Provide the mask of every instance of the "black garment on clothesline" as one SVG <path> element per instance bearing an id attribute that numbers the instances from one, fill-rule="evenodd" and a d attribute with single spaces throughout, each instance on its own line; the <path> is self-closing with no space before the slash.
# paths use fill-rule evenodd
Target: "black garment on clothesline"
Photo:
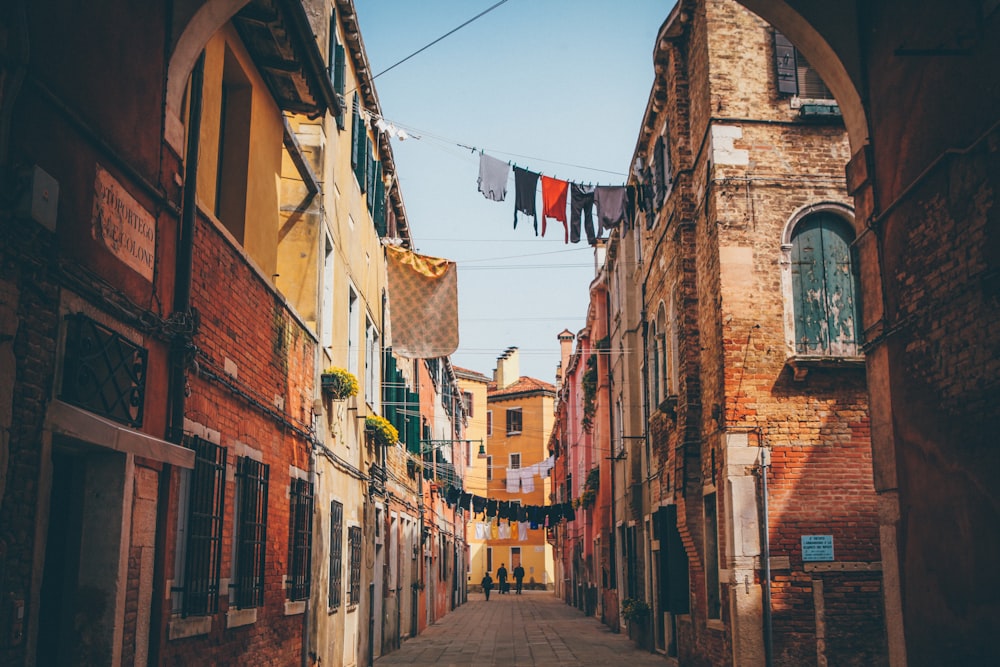
<path id="1" fill-rule="evenodd" d="M 520 212 L 533 217 L 535 235 L 538 236 L 538 221 L 536 205 L 536 198 L 537 184 L 540 174 L 523 169 L 515 166 L 513 169 L 515 178 L 515 196 L 514 229 L 516 229 L 518 220 L 517 215 Z"/>

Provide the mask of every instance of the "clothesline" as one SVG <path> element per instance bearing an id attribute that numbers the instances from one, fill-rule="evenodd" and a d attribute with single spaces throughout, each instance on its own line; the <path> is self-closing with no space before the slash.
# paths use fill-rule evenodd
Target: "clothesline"
<path id="1" fill-rule="evenodd" d="M 633 220 L 637 194 L 634 186 L 618 185 L 591 185 L 555 178 L 517 166 L 481 151 L 478 181 L 478 190 L 488 200 L 501 202 L 506 200 L 511 171 L 514 179 L 514 229 L 518 228 L 518 213 L 532 217 L 536 236 L 545 236 L 548 218 L 563 222 L 565 244 L 580 242 L 582 228 L 590 245 L 595 245 L 606 231 Z M 538 227 L 537 193 L 539 181 L 541 185 L 542 197 L 541 234 Z M 594 228 L 594 211 L 596 207 L 597 229 Z"/>

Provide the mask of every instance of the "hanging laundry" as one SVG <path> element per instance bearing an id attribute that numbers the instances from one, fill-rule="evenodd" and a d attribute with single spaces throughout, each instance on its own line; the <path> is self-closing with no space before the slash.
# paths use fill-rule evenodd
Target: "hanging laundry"
<path id="1" fill-rule="evenodd" d="M 498 519 L 508 519 L 509 515 L 509 507 L 510 505 L 508 501 L 499 501 L 497 515 Z"/>
<path id="2" fill-rule="evenodd" d="M 627 185 L 626 208 L 626 225 L 631 229 L 634 224 L 636 219 L 638 202 L 638 188 L 634 185 Z"/>
<path id="3" fill-rule="evenodd" d="M 554 466 L 555 458 L 554 456 L 550 456 L 539 463 L 535 465 L 537 465 L 540 476 L 544 478 L 549 476 L 551 471 Z"/>
<path id="4" fill-rule="evenodd" d="M 625 219 L 626 203 L 626 190 L 624 186 L 596 186 L 595 191 L 595 202 L 598 220 L 598 237 L 603 236 L 604 230 L 610 230 L 616 227 Z"/>
<path id="5" fill-rule="evenodd" d="M 457 348 L 459 340 L 458 315 L 457 264 L 449 260 L 420 255 L 405 249 L 385 245 L 389 291 L 392 296 L 392 344 L 394 353 L 407 358 L 434 358 L 451 355 Z"/>
<path id="6" fill-rule="evenodd" d="M 569 183 L 563 180 L 542 176 L 541 183 L 543 206 L 542 231 L 540 235 L 545 236 L 547 218 L 553 218 L 563 223 L 565 236 L 565 243 L 569 243 L 569 231 L 567 223 L 567 199 Z"/>
<path id="7" fill-rule="evenodd" d="M 474 514 L 480 514 L 484 512 L 486 505 L 488 499 L 476 495 L 472 497 L 472 505 Z"/>
<path id="8" fill-rule="evenodd" d="M 481 522 L 477 522 L 475 525 L 475 534 L 477 540 L 487 540 L 488 536 L 487 525 Z"/>
<path id="9" fill-rule="evenodd" d="M 596 242 L 596 236 L 594 230 L 592 210 L 594 202 L 594 186 L 586 186 L 573 183 L 571 187 L 570 222 L 570 242 L 575 243 L 580 242 L 581 223 L 583 223 L 589 244 L 593 246 Z"/>
<path id="10" fill-rule="evenodd" d="M 519 522 L 524 522 L 528 520 L 528 512 L 526 506 L 522 505 L 518 507 L 518 511 L 517 518 Z"/>
<path id="11" fill-rule="evenodd" d="M 575 521 L 575 511 L 571 503 L 563 503 L 563 516 L 570 522 Z"/>
<path id="12" fill-rule="evenodd" d="M 469 510 L 472 497 L 472 493 L 463 492 L 460 497 L 459 502 L 459 507 L 465 511 Z"/>
<path id="13" fill-rule="evenodd" d="M 534 465 L 521 470 L 521 493 L 531 493 L 535 491 L 534 479 L 536 468 Z"/>
<path id="14" fill-rule="evenodd" d="M 490 535 L 492 539 L 499 539 L 499 524 L 496 522 L 492 522 L 490 525 Z"/>
<path id="15" fill-rule="evenodd" d="M 510 539 L 512 533 L 510 523 L 500 524 L 498 531 L 499 539 Z"/>
<path id="16" fill-rule="evenodd" d="M 538 220 L 536 208 L 536 196 L 537 184 L 540 174 L 514 166 L 515 182 L 515 197 L 514 228 L 517 229 L 517 212 L 533 216 L 535 236 L 538 236 Z"/>
<path id="17" fill-rule="evenodd" d="M 506 493 L 520 493 L 521 478 L 520 469 L 506 468 Z"/>
<path id="18" fill-rule="evenodd" d="M 518 522 L 518 540 L 523 542 L 528 540 L 528 530 L 529 526 L 527 522 Z"/>
<path id="19" fill-rule="evenodd" d="M 510 169 L 510 164 L 481 152 L 478 182 L 478 189 L 486 199 L 499 202 L 504 201 L 506 196 Z"/>
<path id="20" fill-rule="evenodd" d="M 486 515 L 489 517 L 495 517 L 497 512 L 497 507 L 498 501 L 494 499 L 488 499 L 486 505 Z"/>

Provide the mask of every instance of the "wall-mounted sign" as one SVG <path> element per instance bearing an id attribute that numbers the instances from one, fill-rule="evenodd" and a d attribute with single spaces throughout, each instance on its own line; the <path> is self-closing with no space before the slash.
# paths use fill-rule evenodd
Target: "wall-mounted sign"
<path id="1" fill-rule="evenodd" d="M 148 280 L 152 281 L 154 265 L 156 238 L 156 224 L 153 216 L 134 199 L 110 173 L 97 164 L 92 225 L 92 237 L 99 240 L 119 259 Z"/>
<path id="2" fill-rule="evenodd" d="M 834 560 L 833 535 L 801 535 L 802 558 L 803 562 L 828 562 Z"/>

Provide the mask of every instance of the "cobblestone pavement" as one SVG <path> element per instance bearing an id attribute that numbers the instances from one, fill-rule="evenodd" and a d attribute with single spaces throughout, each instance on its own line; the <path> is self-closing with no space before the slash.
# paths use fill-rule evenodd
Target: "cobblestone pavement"
<path id="1" fill-rule="evenodd" d="M 638 650 L 625 634 L 615 634 L 597 620 L 587 617 L 549 592 L 525 591 L 523 595 L 493 593 L 487 602 L 481 594 L 470 594 L 468 602 L 425 630 L 422 634 L 405 642 L 400 649 L 376 660 L 375 667 L 414 665 L 441 667 L 534 666 L 546 667 L 588 665 L 643 667 L 669 667 L 675 663 L 661 656 Z"/>

